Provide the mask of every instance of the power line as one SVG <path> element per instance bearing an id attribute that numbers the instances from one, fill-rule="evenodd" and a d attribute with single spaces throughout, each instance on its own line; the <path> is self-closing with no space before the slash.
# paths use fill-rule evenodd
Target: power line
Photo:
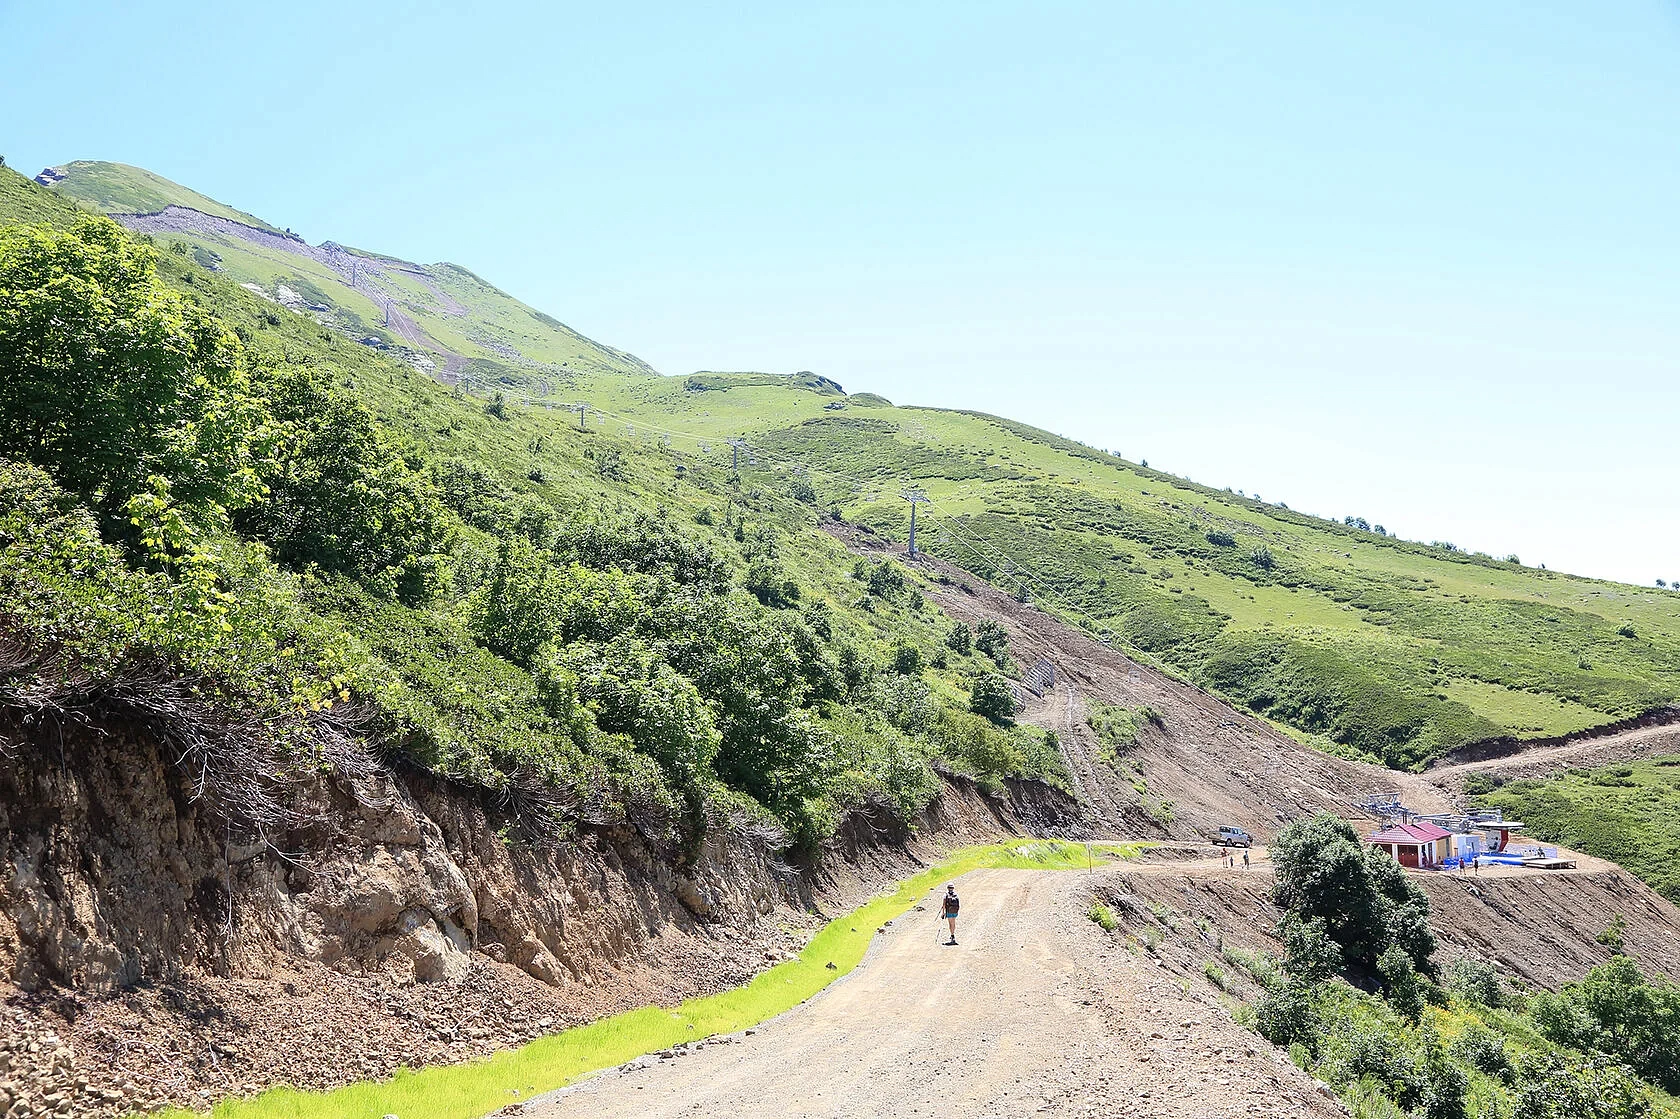
<path id="1" fill-rule="evenodd" d="M 907 488 L 901 491 L 902 498 L 908 502 L 910 507 L 909 533 L 907 555 L 912 558 L 918 555 L 918 550 L 916 541 L 917 517 L 917 505 L 930 502 L 925 491 L 919 488 Z"/>

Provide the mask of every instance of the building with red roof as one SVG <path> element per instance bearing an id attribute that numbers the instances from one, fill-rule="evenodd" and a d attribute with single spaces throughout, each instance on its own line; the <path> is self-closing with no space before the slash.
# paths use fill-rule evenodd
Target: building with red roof
<path id="1" fill-rule="evenodd" d="M 1392 855 L 1403 867 L 1430 868 L 1438 866 L 1452 854 L 1452 833 L 1432 823 L 1419 822 L 1415 823 L 1397 823 L 1367 837 L 1368 842 Z"/>

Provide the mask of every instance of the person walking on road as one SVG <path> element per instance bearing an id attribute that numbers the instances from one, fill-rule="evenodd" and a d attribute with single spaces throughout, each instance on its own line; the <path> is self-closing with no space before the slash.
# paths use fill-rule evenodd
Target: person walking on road
<path id="1" fill-rule="evenodd" d="M 1242 855 L 1242 864 L 1245 871 L 1249 868 L 1250 862 L 1249 850 L 1245 848 Z"/>
<path id="2" fill-rule="evenodd" d="M 960 901 L 953 885 L 948 885 L 942 904 L 941 916 L 948 923 L 950 936 L 947 945 L 957 945 L 955 930 L 960 906 Z"/>

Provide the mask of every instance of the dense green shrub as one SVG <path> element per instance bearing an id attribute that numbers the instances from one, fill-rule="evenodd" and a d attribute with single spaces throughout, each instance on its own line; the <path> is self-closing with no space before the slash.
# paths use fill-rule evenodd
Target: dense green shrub
<path id="1" fill-rule="evenodd" d="M 679 584 L 722 594 L 730 586 L 728 564 L 710 543 L 690 537 L 662 511 L 654 513 L 638 513 L 629 517 L 602 515 L 568 521 L 555 547 L 558 554 L 592 568 L 611 568 L 666 576 Z"/>
<path id="2" fill-rule="evenodd" d="M 1461 956 L 1453 961 L 1446 971 L 1446 985 L 1450 991 L 1467 1001 L 1496 1010 L 1505 1003 L 1505 996 L 1502 984 L 1497 971 L 1491 963 L 1478 957 Z"/>
<path id="3" fill-rule="evenodd" d="M 898 674 L 912 676 L 920 674 L 927 666 L 925 657 L 919 647 L 907 641 L 900 641 L 894 646 L 891 663 L 892 671 Z"/>
<path id="4" fill-rule="evenodd" d="M 992 673 L 985 673 L 973 678 L 970 684 L 970 710 L 1000 725 L 1009 725 L 1013 723 L 1016 706 L 1011 683 L 1003 677 Z"/>
<path id="5" fill-rule="evenodd" d="M 903 571 L 897 564 L 887 559 L 869 567 L 866 583 L 870 594 L 889 600 L 895 600 L 904 592 L 905 586 Z"/>
<path id="6" fill-rule="evenodd" d="M 743 581 L 743 588 L 763 605 L 772 608 L 787 608 L 797 605 L 801 596 L 801 590 L 797 582 L 787 576 L 784 570 L 772 560 L 756 560 L 749 567 Z"/>
<path id="7" fill-rule="evenodd" d="M 1304 920 L 1298 912 L 1291 910 L 1285 913 L 1278 923 L 1277 934 L 1285 949 L 1284 968 L 1291 976 L 1306 983 L 1315 983 L 1339 974 L 1344 968 L 1344 957 L 1340 946 L 1329 934 L 1325 918 L 1317 916 Z"/>
<path id="8" fill-rule="evenodd" d="M 1347 821 L 1326 814 L 1294 822 L 1277 835 L 1270 848 L 1275 871 L 1273 898 L 1279 907 L 1302 922 L 1322 921 L 1322 932 L 1338 947 L 1346 965 L 1369 977 L 1379 973 L 1379 960 L 1388 949 L 1396 947 L 1414 969 L 1429 972 L 1435 940 L 1428 926 L 1429 899 L 1388 854 L 1366 846 Z"/>
<path id="9" fill-rule="evenodd" d="M 1258 1009 L 1256 1027 L 1261 1035 L 1276 1045 L 1289 1046 L 1297 1043 L 1306 1046 L 1310 1052 L 1315 1051 L 1320 1039 L 1320 1019 L 1313 990 L 1299 981 L 1292 980 L 1268 989 Z"/>
<path id="10" fill-rule="evenodd" d="M 1515 1071 L 1503 1037 L 1479 1023 L 1472 1023 L 1460 1036 L 1453 1046 L 1452 1053 L 1474 1069 L 1508 1084 L 1514 1079 Z"/>
<path id="11" fill-rule="evenodd" d="M 973 650 L 973 637 L 972 632 L 965 622 L 957 622 L 949 630 L 946 639 L 947 647 L 960 655 L 967 655 Z"/>
<path id="12" fill-rule="evenodd" d="M 988 620 L 979 623 L 975 630 L 974 647 L 993 661 L 1002 671 L 1008 671 L 1011 664 L 1009 653 L 1009 639 L 1007 631 L 1001 624 Z"/>
<path id="13" fill-rule="evenodd" d="M 1576 1062 L 1549 1054 L 1523 1066 L 1512 1119 L 1639 1119 L 1650 1114 L 1650 1094 L 1613 1058 L 1597 1056 Z"/>
<path id="14" fill-rule="evenodd" d="M 1630 958 L 1618 955 L 1592 969 L 1579 983 L 1569 985 L 1556 995 L 1537 995 L 1531 1012 L 1541 1034 L 1558 1043 L 1609 1054 L 1629 1065 L 1637 1073 L 1671 1092 L 1680 1091 L 1680 988 L 1667 981 L 1651 982 Z"/>
<path id="15" fill-rule="evenodd" d="M 372 413 L 363 405 L 334 391 L 323 377 L 308 370 L 290 369 L 263 377 L 261 384 L 284 438 L 285 450 L 263 475 L 270 497 L 240 518 L 240 528 L 272 543 L 277 559 L 296 568 L 315 566 L 363 580 L 378 590 L 411 605 L 427 602 L 448 588 L 448 554 L 454 546 L 455 527 L 430 477 L 412 470 L 381 437 Z"/>

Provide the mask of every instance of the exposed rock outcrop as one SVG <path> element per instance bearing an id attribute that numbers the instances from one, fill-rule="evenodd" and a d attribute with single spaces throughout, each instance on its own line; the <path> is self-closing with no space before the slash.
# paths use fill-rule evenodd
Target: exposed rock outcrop
<path id="1" fill-rule="evenodd" d="M 785 864 L 763 831 L 719 820 L 684 858 L 627 824 L 581 825 L 561 843 L 526 843 L 474 793 L 422 775 L 380 770 L 358 778 L 323 778 L 301 790 L 296 827 L 243 834 L 214 818 L 161 743 L 142 726 L 11 725 L 0 732 L 0 987 L 12 1015 L 0 1020 L 0 1043 L 16 1040 L 22 1021 L 82 1058 L 76 1115 L 174 1103 L 196 1106 L 282 1081 L 317 1088 L 410 1066 L 464 1059 L 612 1012 L 726 989 L 798 950 L 801 930 L 821 924 L 821 907 L 862 897 L 944 846 L 995 838 L 1019 830 L 1054 831 L 1078 820 L 1071 800 L 1046 786 L 1020 782 L 999 798 L 955 778 L 916 832 L 851 821 L 829 857 L 800 868 Z M 64 1093 L 43 1082 L 27 1087 L 31 1100 Z"/>

